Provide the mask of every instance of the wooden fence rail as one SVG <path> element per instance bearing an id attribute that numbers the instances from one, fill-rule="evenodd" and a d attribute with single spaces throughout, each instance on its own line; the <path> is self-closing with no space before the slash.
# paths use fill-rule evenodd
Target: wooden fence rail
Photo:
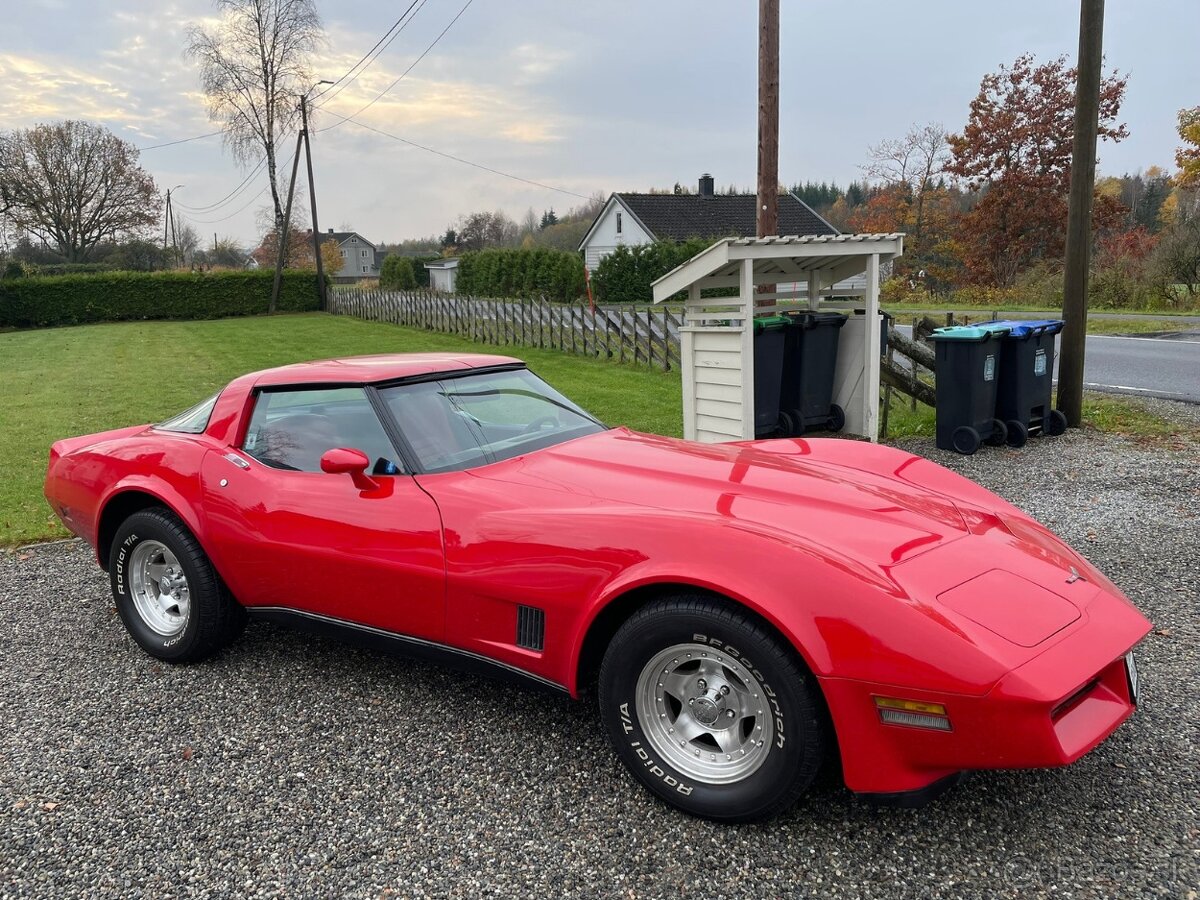
<path id="1" fill-rule="evenodd" d="M 591 308 L 553 304 L 543 300 L 505 300 L 425 292 L 363 291 L 358 289 L 332 292 L 328 300 L 331 313 L 461 336 L 477 342 L 500 346 L 519 346 L 553 349 L 571 353 L 644 365 L 668 371 L 680 366 L 679 317 L 668 310 L 624 309 L 616 307 Z"/>

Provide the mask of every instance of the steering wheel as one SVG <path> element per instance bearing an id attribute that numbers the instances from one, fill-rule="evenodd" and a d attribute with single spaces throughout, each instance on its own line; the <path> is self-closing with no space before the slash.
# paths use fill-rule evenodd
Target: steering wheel
<path id="1" fill-rule="evenodd" d="M 542 430 L 548 426 L 555 427 L 560 424 L 558 418 L 552 415 L 547 415 L 538 418 L 529 423 L 521 433 L 524 434 L 533 434 Z"/>

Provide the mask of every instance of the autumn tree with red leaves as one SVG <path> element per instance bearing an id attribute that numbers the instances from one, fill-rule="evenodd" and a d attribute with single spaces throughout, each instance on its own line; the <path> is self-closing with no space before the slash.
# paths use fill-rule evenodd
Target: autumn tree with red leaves
<path id="1" fill-rule="evenodd" d="M 974 281 L 1010 287 L 1023 269 L 1039 260 L 1061 258 L 1064 249 L 1073 136 L 1074 96 L 1076 73 L 1063 56 L 1038 65 L 1029 53 L 983 78 L 978 96 L 972 101 L 968 123 L 960 134 L 949 135 L 952 157 L 945 169 L 982 193 L 979 203 L 961 221 L 961 245 L 968 274 Z M 1128 80 L 1114 72 L 1100 83 L 1099 138 L 1118 141 L 1129 135 L 1125 126 L 1116 122 Z M 1124 210 L 1109 198 L 1099 197 L 1095 205 L 1095 221 L 1109 228 Z"/>

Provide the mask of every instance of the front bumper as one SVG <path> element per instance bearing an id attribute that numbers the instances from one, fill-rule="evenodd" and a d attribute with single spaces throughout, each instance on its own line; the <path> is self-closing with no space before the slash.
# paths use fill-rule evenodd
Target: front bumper
<path id="1" fill-rule="evenodd" d="M 837 732 L 846 785 L 855 792 L 893 794 L 920 790 L 965 770 L 1054 767 L 1073 763 L 1107 738 L 1135 711 L 1124 656 L 1149 630 L 1150 624 L 1123 599 L 1101 591 L 1088 607 L 1084 621 L 1038 655 L 1007 673 L 982 697 L 921 691 L 899 686 L 836 678 L 820 679 Z M 873 698 L 878 696 L 902 698 L 944 705 L 951 724 L 949 732 L 881 723 Z"/>

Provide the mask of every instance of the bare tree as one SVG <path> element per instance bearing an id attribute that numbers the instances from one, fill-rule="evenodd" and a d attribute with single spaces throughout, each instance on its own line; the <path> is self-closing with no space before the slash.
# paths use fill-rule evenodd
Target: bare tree
<path id="1" fill-rule="evenodd" d="M 179 215 L 172 213 L 173 222 L 171 231 L 172 237 L 171 250 L 175 267 L 191 267 L 196 259 L 197 252 L 200 247 L 200 236 L 194 227 Z"/>
<path id="2" fill-rule="evenodd" d="M 925 198 L 934 181 L 943 171 L 950 158 L 948 135 L 941 123 L 929 123 L 919 126 L 914 124 L 903 138 L 886 140 L 869 148 L 870 162 L 862 168 L 868 177 L 892 185 L 905 185 L 912 191 L 914 203 L 915 232 L 914 243 L 920 242 L 924 220 Z"/>
<path id="3" fill-rule="evenodd" d="M 189 27 L 187 53 L 199 62 L 202 87 L 208 99 L 209 117 L 223 128 L 226 144 L 239 162 L 247 163 L 265 158 L 273 204 L 275 228 L 283 230 L 284 206 L 278 182 L 277 157 L 278 144 L 298 119 L 297 98 L 312 86 L 311 56 L 324 40 L 323 28 L 313 0 L 214 0 L 221 21 L 210 30 L 196 24 Z"/>
<path id="4" fill-rule="evenodd" d="M 0 203 L 13 227 L 52 246 L 71 263 L 86 260 L 100 242 L 139 234 L 156 220 L 160 200 L 152 177 L 139 166 L 137 149 L 100 126 L 80 121 L 65 121 L 0 134 Z"/>

